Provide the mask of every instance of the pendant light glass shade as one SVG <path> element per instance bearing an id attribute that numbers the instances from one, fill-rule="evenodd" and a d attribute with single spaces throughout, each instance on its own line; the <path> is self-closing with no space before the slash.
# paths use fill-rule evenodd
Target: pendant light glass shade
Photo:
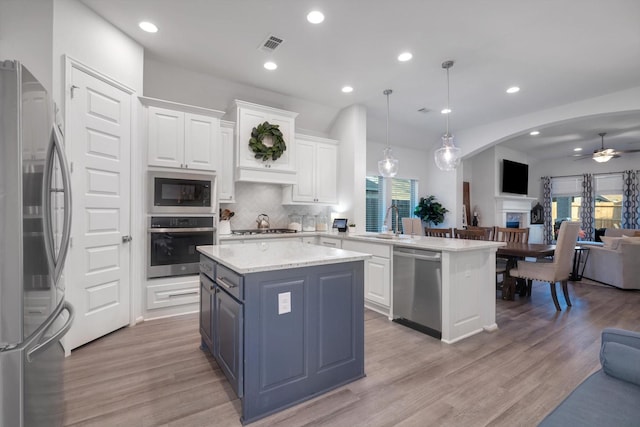
<path id="1" fill-rule="evenodd" d="M 384 158 L 378 162 L 378 167 L 380 175 L 384 177 L 393 177 L 397 175 L 398 169 L 398 165 L 399 161 L 393 157 L 391 147 L 384 148 Z"/>
<path id="2" fill-rule="evenodd" d="M 456 147 L 453 142 L 453 136 L 449 135 L 444 135 L 442 138 L 442 147 L 436 150 L 434 154 L 435 162 L 438 168 L 444 171 L 450 171 L 456 169 L 459 165 L 461 152 L 460 148 Z"/>
<path id="3" fill-rule="evenodd" d="M 434 159 L 438 168 L 444 171 L 450 171 L 455 169 L 459 166 L 461 158 L 461 150 L 453 143 L 453 137 L 449 132 L 449 115 L 451 111 L 450 107 L 449 90 L 449 69 L 453 66 L 454 62 L 452 61 L 446 61 L 442 63 L 442 68 L 446 69 L 447 73 L 447 101 L 446 132 L 442 137 L 442 146 L 434 152 Z"/>
<path id="4" fill-rule="evenodd" d="M 397 175 L 399 161 L 393 157 L 392 151 L 389 142 L 389 96 L 392 92 L 391 88 L 383 91 L 383 93 L 387 98 L 387 147 L 383 150 L 384 158 L 378 162 L 378 169 L 381 176 L 386 177 L 393 177 Z"/>

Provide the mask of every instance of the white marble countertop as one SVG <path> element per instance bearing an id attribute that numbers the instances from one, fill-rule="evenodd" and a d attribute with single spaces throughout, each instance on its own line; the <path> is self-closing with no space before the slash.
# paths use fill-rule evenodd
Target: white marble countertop
<path id="1" fill-rule="evenodd" d="M 444 238 L 406 235 L 392 236 L 383 235 L 379 233 L 368 232 L 360 234 L 349 234 L 345 236 L 336 236 L 351 240 L 368 241 L 366 242 L 389 244 L 395 246 L 447 252 L 457 252 L 472 251 L 486 249 L 497 249 L 498 247 L 505 246 L 505 242 L 460 239 L 452 238 Z"/>
<path id="2" fill-rule="evenodd" d="M 245 274 L 266 271 L 339 263 L 365 260 L 371 258 L 369 254 L 315 245 L 311 245 L 296 241 L 289 242 L 283 241 L 265 242 L 226 245 L 216 245 L 198 246 L 197 250 L 206 256 L 228 267 L 239 274 Z"/>
<path id="3" fill-rule="evenodd" d="M 220 235 L 219 237 L 222 245 L 226 241 L 241 240 L 245 241 L 255 239 L 289 238 L 319 236 L 358 241 L 364 241 L 372 243 L 385 244 L 402 247 L 410 247 L 419 249 L 443 251 L 448 252 L 455 252 L 472 251 L 481 249 L 496 248 L 507 244 L 502 242 L 430 237 L 405 235 L 395 236 L 389 236 L 374 232 L 358 233 L 316 232 L 297 232 L 299 233 L 269 234 L 239 235 Z"/>

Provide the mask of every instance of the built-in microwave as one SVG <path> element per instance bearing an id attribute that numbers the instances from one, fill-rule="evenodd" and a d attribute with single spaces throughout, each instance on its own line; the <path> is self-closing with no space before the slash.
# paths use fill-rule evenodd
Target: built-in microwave
<path id="1" fill-rule="evenodd" d="M 193 213 L 211 213 L 215 202 L 215 194 L 214 189 L 215 175 L 205 175 L 187 174 L 175 172 L 153 171 L 149 174 L 149 212 L 156 213 L 188 214 Z"/>

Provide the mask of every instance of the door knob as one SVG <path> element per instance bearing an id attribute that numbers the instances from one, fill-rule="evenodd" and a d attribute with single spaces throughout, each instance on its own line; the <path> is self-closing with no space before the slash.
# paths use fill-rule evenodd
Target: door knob
<path id="1" fill-rule="evenodd" d="M 122 236 L 122 241 L 123 243 L 127 243 L 132 241 L 132 236 L 128 235 L 124 236 Z"/>

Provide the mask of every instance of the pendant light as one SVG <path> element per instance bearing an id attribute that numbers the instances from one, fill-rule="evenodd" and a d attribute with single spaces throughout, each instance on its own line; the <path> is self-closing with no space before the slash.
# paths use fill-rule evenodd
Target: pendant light
<path id="1" fill-rule="evenodd" d="M 449 60 L 442 63 L 442 68 L 446 69 L 447 75 L 447 95 L 446 132 L 442 137 L 442 146 L 434 152 L 434 156 L 435 162 L 438 168 L 444 171 L 450 171 L 456 169 L 460 162 L 460 158 L 461 152 L 460 148 L 456 147 L 453 141 L 453 137 L 449 132 L 449 115 L 451 112 L 450 107 L 449 74 L 449 70 L 453 65 L 455 61 Z"/>
<path id="2" fill-rule="evenodd" d="M 387 146 L 384 150 L 384 158 L 378 162 L 378 169 L 381 176 L 386 177 L 393 177 L 397 175 L 398 169 L 398 160 L 392 156 L 392 152 L 389 141 L 389 96 L 392 92 L 392 89 L 387 89 L 382 92 L 387 98 L 387 128 L 386 132 L 387 142 Z"/>

